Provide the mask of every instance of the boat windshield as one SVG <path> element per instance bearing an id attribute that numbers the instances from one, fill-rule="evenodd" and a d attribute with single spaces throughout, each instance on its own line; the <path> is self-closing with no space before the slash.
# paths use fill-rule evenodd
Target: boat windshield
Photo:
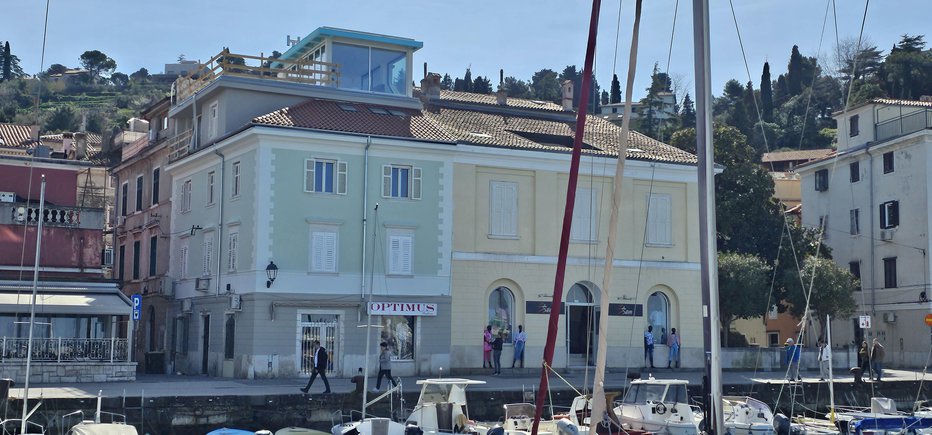
<path id="1" fill-rule="evenodd" d="M 660 384 L 635 384 L 630 387 L 624 398 L 623 403 L 628 404 L 645 404 L 649 401 L 658 402 L 662 400 L 664 395 L 664 391 L 668 385 Z"/>
<path id="2" fill-rule="evenodd" d="M 677 385 L 670 385 L 665 398 L 664 398 L 663 402 L 668 403 L 688 403 L 687 388 L 686 384 L 679 384 Z"/>

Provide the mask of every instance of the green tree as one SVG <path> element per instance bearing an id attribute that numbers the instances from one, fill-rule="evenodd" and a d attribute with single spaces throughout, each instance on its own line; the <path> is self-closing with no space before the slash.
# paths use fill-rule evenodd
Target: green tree
<path id="1" fill-rule="evenodd" d="M 741 133 L 746 135 L 750 133 L 751 122 L 745 102 L 745 88 L 741 83 L 733 79 L 726 82 L 723 95 L 715 99 L 713 105 L 713 111 L 715 114 L 715 119 L 737 128 Z"/>
<path id="2" fill-rule="evenodd" d="M 2 58 L 0 58 L 0 65 L 2 65 L 2 76 L 0 76 L 0 81 L 6 81 L 12 79 L 12 56 L 10 50 L 10 46 L 9 41 L 5 41 L 2 54 Z"/>
<path id="3" fill-rule="evenodd" d="M 696 114 L 693 101 L 691 100 L 690 96 L 687 92 L 682 103 L 682 107 L 679 115 L 681 127 L 685 129 L 695 128 L 696 122 Z"/>
<path id="4" fill-rule="evenodd" d="M 672 81 L 667 74 L 659 71 L 658 64 L 655 62 L 651 77 L 651 84 L 647 89 L 647 96 L 641 100 L 642 109 L 640 110 L 638 123 L 639 131 L 648 136 L 657 139 L 663 138 L 662 125 L 662 121 L 669 110 L 665 106 L 665 100 L 663 95 L 672 92 Z"/>
<path id="5" fill-rule="evenodd" d="M 110 76 L 110 80 L 113 85 L 119 88 L 123 88 L 129 83 L 129 78 L 125 73 L 115 72 Z"/>
<path id="6" fill-rule="evenodd" d="M 465 73 L 464 78 L 460 79 L 460 78 L 455 79 L 454 84 L 453 90 L 463 92 L 471 92 L 472 90 L 473 81 L 470 67 L 469 69 L 468 67 Z"/>
<path id="7" fill-rule="evenodd" d="M 786 296 L 789 303 L 789 311 L 798 318 L 804 316 L 808 294 L 808 308 L 818 314 L 818 320 L 823 334 L 826 329 L 825 315 L 842 318 L 852 315 L 858 307 L 852 293 L 858 288 L 858 281 L 847 269 L 843 268 L 830 259 L 819 257 L 807 257 L 800 273 L 795 274 L 792 279 L 787 280 L 788 289 Z"/>
<path id="8" fill-rule="evenodd" d="M 492 93 L 492 88 L 491 81 L 487 77 L 477 76 L 473 82 L 472 89 L 472 93 L 483 94 L 488 94 Z"/>
<path id="9" fill-rule="evenodd" d="M 54 132 L 60 132 L 75 131 L 78 129 L 80 120 L 78 115 L 70 105 L 61 105 L 54 110 L 46 121 L 43 127 L 43 131 Z"/>
<path id="10" fill-rule="evenodd" d="M 95 82 L 103 75 L 107 75 L 116 69 L 117 65 L 116 62 L 105 54 L 98 50 L 92 50 L 90 51 L 85 51 L 80 57 L 80 62 L 86 71 L 87 70 L 92 80 Z"/>
<path id="11" fill-rule="evenodd" d="M 763 121 L 768 122 L 773 122 L 773 112 L 774 106 L 772 86 L 771 80 L 769 63 L 765 61 L 763 68 L 760 85 L 761 108 Z"/>
<path id="12" fill-rule="evenodd" d="M 446 90 L 453 90 L 453 81 L 449 74 L 448 73 L 443 75 L 443 77 L 440 84 L 441 85 L 441 89 Z"/>
<path id="13" fill-rule="evenodd" d="M 523 98 L 530 98 L 530 89 L 527 83 L 512 76 L 504 77 L 503 87 L 508 97 Z"/>
<path id="14" fill-rule="evenodd" d="M 923 51 L 925 44 L 922 35 L 918 36 L 903 35 L 901 40 L 891 51 L 884 61 L 882 69 L 886 82 L 885 89 L 888 95 L 895 98 L 916 100 L 922 95 L 932 93 L 932 51 Z"/>
<path id="15" fill-rule="evenodd" d="M 532 98 L 543 101 L 547 101 L 554 102 L 559 104 L 562 97 L 560 84 L 557 79 L 557 73 L 549 69 L 543 69 L 534 73 L 531 79 L 531 88 Z"/>
<path id="16" fill-rule="evenodd" d="M 64 65 L 55 63 L 56 64 L 53 64 L 47 69 L 45 73 L 50 76 L 52 75 L 61 74 L 65 73 L 68 69 L 68 67 Z"/>
<path id="17" fill-rule="evenodd" d="M 797 45 L 794 45 L 792 49 L 790 59 L 788 64 L 787 81 L 787 89 L 790 96 L 799 95 L 802 91 L 806 78 L 804 72 L 803 57 L 800 53 Z"/>
<path id="18" fill-rule="evenodd" d="M 728 252 L 719 252 L 718 257 L 718 284 L 721 331 L 730 331 L 730 324 L 737 319 L 748 319 L 753 317 L 760 316 L 768 310 L 770 303 L 770 267 L 758 257 L 752 254 Z M 723 346 L 728 347 L 728 334 L 723 334 Z"/>
<path id="19" fill-rule="evenodd" d="M 621 102 L 621 94 L 620 83 L 618 79 L 617 74 L 613 74 L 610 91 L 610 98 L 609 100 L 610 104 L 615 104 Z"/>
<path id="20" fill-rule="evenodd" d="M 141 68 L 130 75 L 130 79 L 137 82 L 141 82 L 149 80 L 150 76 L 148 70 L 145 68 Z"/>
<path id="21" fill-rule="evenodd" d="M 600 97 L 600 104 L 604 106 L 605 105 L 609 104 L 609 95 L 608 91 L 602 90 Z"/>

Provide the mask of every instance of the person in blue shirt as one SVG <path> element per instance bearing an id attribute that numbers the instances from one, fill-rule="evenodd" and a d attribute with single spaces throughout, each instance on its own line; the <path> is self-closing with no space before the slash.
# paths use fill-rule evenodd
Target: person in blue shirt
<path id="1" fill-rule="evenodd" d="M 799 375 L 800 351 L 799 346 L 795 344 L 793 338 L 788 338 L 785 343 L 786 350 L 785 357 L 785 362 L 788 366 L 788 370 L 786 378 L 788 380 L 795 378 L 801 382 L 801 378 Z"/>

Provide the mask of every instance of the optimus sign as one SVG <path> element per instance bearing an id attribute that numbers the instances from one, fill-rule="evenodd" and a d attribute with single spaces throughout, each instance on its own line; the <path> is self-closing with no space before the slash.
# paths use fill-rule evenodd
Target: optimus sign
<path id="1" fill-rule="evenodd" d="M 438 307 L 436 303 L 417 303 L 395 302 L 370 302 L 368 305 L 368 314 L 375 315 L 379 315 L 392 316 L 396 315 L 405 316 L 437 316 Z"/>

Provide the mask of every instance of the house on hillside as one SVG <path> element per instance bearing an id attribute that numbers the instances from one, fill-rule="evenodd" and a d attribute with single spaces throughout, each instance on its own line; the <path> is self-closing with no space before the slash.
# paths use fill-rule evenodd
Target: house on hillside
<path id="1" fill-rule="evenodd" d="M 886 348 L 886 361 L 893 365 L 920 367 L 926 364 L 929 336 L 924 320 L 930 309 L 930 262 L 932 223 L 930 219 L 932 160 L 932 98 L 924 97 L 919 101 L 875 99 L 834 115 L 838 125 L 837 154 L 797 167 L 802 179 L 803 225 L 816 228 L 824 223 L 826 244 L 832 248 L 833 260 L 860 279 L 860 286 L 854 294 L 859 309 L 853 318 L 833 320 L 833 338 L 836 343 L 852 343 L 878 338 Z M 871 315 L 870 328 L 860 328 L 857 315 Z"/>

